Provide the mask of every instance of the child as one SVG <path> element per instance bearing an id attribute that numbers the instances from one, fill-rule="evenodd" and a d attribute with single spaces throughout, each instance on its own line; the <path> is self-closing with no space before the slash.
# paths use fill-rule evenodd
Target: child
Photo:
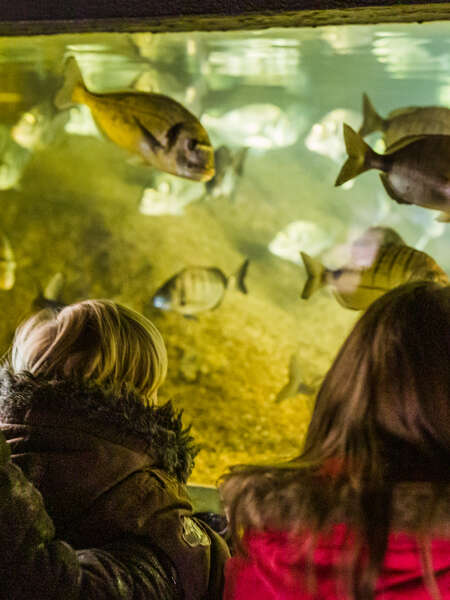
<path id="1" fill-rule="evenodd" d="M 360 319 L 341 348 L 321 387 L 301 455 L 289 463 L 263 467 L 237 467 L 224 480 L 222 490 L 238 552 L 226 566 L 225 600 L 269 600 L 319 599 L 448 600 L 450 596 L 450 288 L 427 282 L 418 282 L 398 287 L 374 302 Z"/>
<path id="2" fill-rule="evenodd" d="M 221 598 L 223 564 L 228 555 L 226 545 L 217 534 L 193 517 L 185 483 L 192 469 L 195 452 L 192 439 L 169 403 L 157 406 L 157 392 L 167 373 L 167 356 L 163 339 L 154 325 L 138 313 L 108 300 L 90 300 L 64 307 L 60 312 L 42 311 L 24 323 L 16 333 L 9 357 L 0 375 L 0 425 L 9 447 L 0 439 L 2 461 L 0 465 L 0 598 L 9 600 L 101 598 L 129 600 Z"/>

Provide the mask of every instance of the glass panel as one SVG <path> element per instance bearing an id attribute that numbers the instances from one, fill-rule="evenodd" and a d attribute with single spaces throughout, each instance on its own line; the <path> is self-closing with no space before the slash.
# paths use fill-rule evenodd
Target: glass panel
<path id="1" fill-rule="evenodd" d="M 46 300 L 69 303 L 87 298 L 108 297 L 143 312 L 157 324 L 166 339 L 170 361 L 168 377 L 160 393 L 161 401 L 173 399 L 204 450 L 198 456 L 192 481 L 212 485 L 229 464 L 261 460 L 277 460 L 299 451 L 320 381 L 349 330 L 371 297 L 359 287 L 376 288 L 380 280 L 372 273 L 367 281 L 344 276 L 350 268 L 369 268 L 389 242 L 403 246 L 403 253 L 392 257 L 381 285 L 394 286 L 418 274 L 425 259 L 427 277 L 444 278 L 450 271 L 450 225 L 437 220 L 440 197 L 450 198 L 448 167 L 439 182 L 433 179 L 441 154 L 438 138 L 428 146 L 423 168 L 414 167 L 414 147 L 404 150 L 406 178 L 417 190 L 424 181 L 440 190 L 427 207 L 398 203 L 389 196 L 375 168 L 334 187 L 334 183 L 347 157 L 343 136 L 343 122 L 358 131 L 363 121 L 363 93 L 367 94 L 365 124 L 370 131 L 364 140 L 379 154 L 397 139 L 418 134 L 449 134 L 450 120 L 444 108 L 450 106 L 449 23 L 359 26 L 232 32 L 165 34 L 89 34 L 0 39 L 0 190 L 2 209 L 1 341 L 5 351 L 17 323 Z M 216 178 L 208 183 L 175 176 L 141 161 L 125 148 L 131 134 L 119 123 L 99 124 L 105 105 L 94 119 L 92 106 L 79 102 L 58 111 L 53 102 L 67 74 L 68 57 L 74 57 L 91 96 L 123 91 L 164 94 L 179 102 L 201 121 L 216 151 Z M 182 295 L 155 292 L 185 267 L 191 270 Z M 436 108 L 402 119 L 391 111 L 411 106 Z M 144 129 L 145 151 L 152 144 L 152 116 Z M 372 226 L 386 227 L 373 235 L 364 234 Z M 200 299 L 188 297 L 200 285 Z M 385 186 L 400 185 L 401 174 Z M 426 253 L 431 259 L 413 254 L 412 248 Z M 304 261 L 315 276 L 308 281 Z M 164 102 L 159 112 L 167 117 L 169 109 Z M 121 112 L 120 102 L 110 110 Z M 248 258 L 248 269 L 239 270 Z"/>

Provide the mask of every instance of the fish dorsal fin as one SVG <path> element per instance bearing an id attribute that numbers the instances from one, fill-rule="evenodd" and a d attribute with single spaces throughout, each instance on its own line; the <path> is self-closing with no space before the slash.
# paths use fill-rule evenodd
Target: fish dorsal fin
<path id="1" fill-rule="evenodd" d="M 386 150 L 384 154 L 391 154 L 415 142 L 429 136 L 425 135 L 413 135 L 411 136 L 407 136 L 398 140 L 389 146 Z"/>
<path id="2" fill-rule="evenodd" d="M 413 106 L 411 107 L 407 107 L 399 108 L 394 110 L 389 113 L 388 118 L 389 120 L 397 117 L 413 113 L 417 111 L 420 107 Z"/>

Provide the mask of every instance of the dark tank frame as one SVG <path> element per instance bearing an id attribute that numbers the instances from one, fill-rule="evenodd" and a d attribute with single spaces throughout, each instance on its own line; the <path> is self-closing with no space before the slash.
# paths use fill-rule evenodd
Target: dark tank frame
<path id="1" fill-rule="evenodd" d="M 2 2 L 0 8 L 0 35 L 6 36 L 94 32 L 131 32 L 144 31 L 157 32 L 260 29 L 271 27 L 311 27 L 329 25 L 370 24 L 385 22 L 420 22 L 450 19 L 450 2 L 436 0 L 431 3 L 421 0 L 398 1 L 392 0 L 228 0 L 222 3 L 215 0 L 172 0 L 168 2 L 133 0 L 80 0 L 73 2 L 62 2 L 58 0 L 20 0 L 15 2 Z"/>

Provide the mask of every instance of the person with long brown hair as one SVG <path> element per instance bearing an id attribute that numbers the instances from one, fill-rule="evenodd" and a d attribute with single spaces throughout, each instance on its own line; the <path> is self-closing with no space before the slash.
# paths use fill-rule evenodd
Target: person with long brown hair
<path id="1" fill-rule="evenodd" d="M 221 597 L 224 563 L 229 554 L 225 541 L 204 523 L 195 517 L 185 484 L 193 466 L 196 449 L 188 430 L 182 426 L 181 414 L 169 403 L 159 404 L 157 394 L 167 372 L 167 353 L 163 338 L 152 322 L 133 310 L 108 300 L 87 300 L 64 307 L 61 311 L 44 310 L 29 319 L 17 329 L 13 344 L 0 375 L 0 598 L 7 600 L 216 600 Z"/>
<path id="2" fill-rule="evenodd" d="M 283 464 L 233 467 L 223 479 L 221 490 L 229 518 L 236 552 L 226 565 L 225 600 L 292 600 L 296 599 L 341 600 L 414 600 L 448 600 L 450 596 L 450 288 L 427 282 L 415 282 L 398 287 L 374 302 L 361 317 L 344 343 L 326 376 L 318 393 L 315 407 L 300 456 Z"/>

